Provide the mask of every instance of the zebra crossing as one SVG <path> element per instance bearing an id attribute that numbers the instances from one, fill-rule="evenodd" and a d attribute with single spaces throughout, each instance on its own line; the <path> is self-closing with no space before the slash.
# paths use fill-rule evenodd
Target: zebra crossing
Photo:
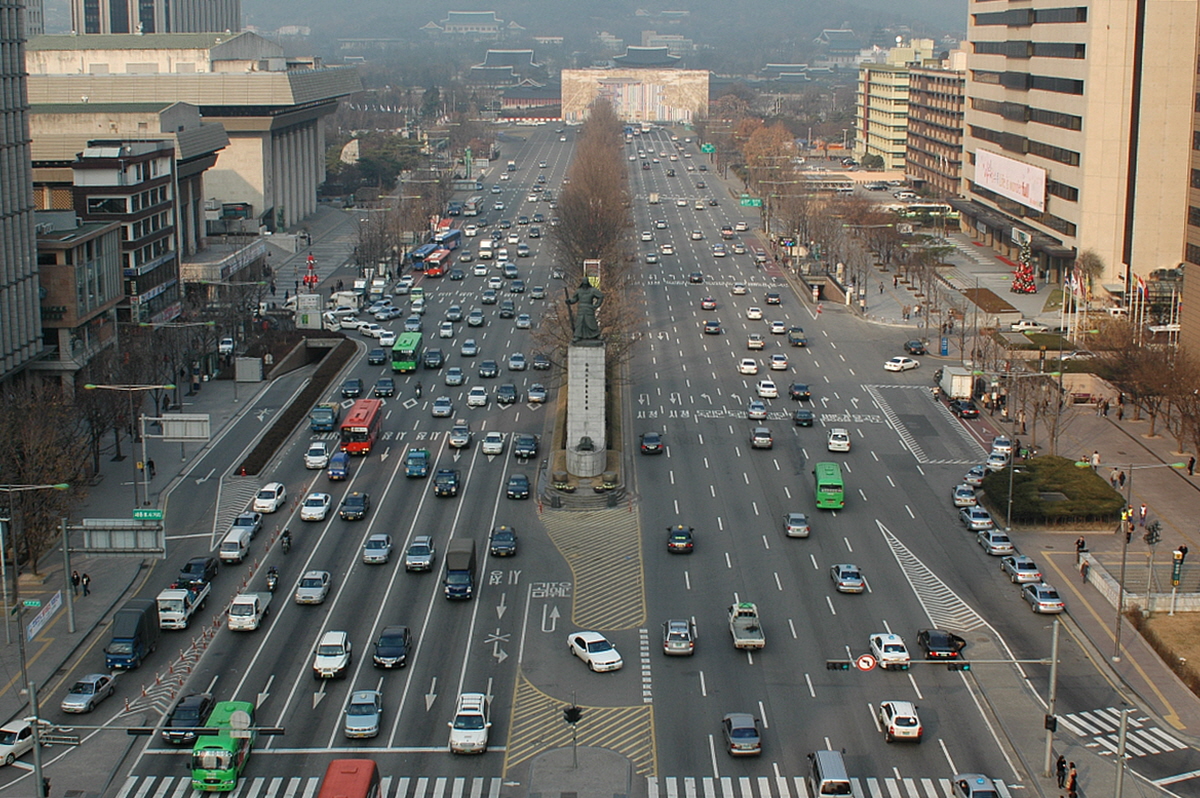
<path id="1" fill-rule="evenodd" d="M 647 793 L 650 798 L 813 798 L 807 779 L 803 777 L 766 776 L 760 777 L 647 777 Z M 851 778 L 852 798 L 955 798 L 951 778 L 880 778 Z M 1000 779 L 993 782 L 1000 798 L 1012 798 L 1007 785 Z"/>
<path id="2" fill-rule="evenodd" d="M 646 777 L 647 798 L 814 798 L 805 777 Z M 499 798 L 503 781 L 500 777 L 397 777 L 385 776 L 380 779 L 379 798 Z M 951 778 L 879 778 L 851 778 L 852 798 L 955 798 Z M 314 798 L 320 786 L 320 776 L 282 777 L 243 777 L 235 790 L 228 794 L 232 798 Z M 190 777 L 184 776 L 130 776 L 117 794 L 117 798 L 201 798 L 204 794 L 192 789 Z M 993 781 L 1000 798 L 1012 798 L 1007 785 L 999 779 Z"/>
<path id="3" fill-rule="evenodd" d="M 380 779 L 379 798 L 499 798 L 502 784 L 501 777 L 395 777 L 385 776 Z M 314 798 L 320 786 L 321 776 L 303 777 L 242 777 L 233 791 L 225 794 L 233 798 Z M 116 798 L 203 798 L 211 794 L 193 790 L 189 776 L 129 776 Z"/>
<path id="4" fill-rule="evenodd" d="M 1078 712 L 1059 716 L 1059 723 L 1078 736 L 1091 739 L 1086 747 L 1100 749 L 1098 753 L 1107 756 L 1115 755 L 1118 749 L 1119 729 L 1121 710 L 1111 707 Z M 1130 715 L 1128 719 L 1125 748 L 1127 757 L 1141 757 L 1187 749 L 1187 745 L 1156 726 L 1146 724 L 1149 718 Z"/>

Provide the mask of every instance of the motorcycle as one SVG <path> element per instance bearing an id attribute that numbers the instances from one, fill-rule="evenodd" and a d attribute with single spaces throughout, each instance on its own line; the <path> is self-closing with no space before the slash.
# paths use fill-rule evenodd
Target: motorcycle
<path id="1" fill-rule="evenodd" d="M 290 551 L 292 540 L 289 532 L 285 530 L 280 541 L 282 551 L 285 555 Z"/>
<path id="2" fill-rule="evenodd" d="M 276 592 L 278 581 L 278 575 L 276 571 L 272 570 L 267 575 L 266 582 L 268 591 L 272 593 Z"/>

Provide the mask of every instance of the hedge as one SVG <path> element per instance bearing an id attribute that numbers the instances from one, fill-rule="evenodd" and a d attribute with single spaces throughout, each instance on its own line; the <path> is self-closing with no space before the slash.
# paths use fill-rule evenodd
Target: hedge
<path id="1" fill-rule="evenodd" d="M 1012 521 L 1024 524 L 1053 526 L 1080 523 L 1117 523 L 1125 499 L 1105 479 L 1090 468 L 1078 468 L 1072 460 L 1060 457 L 1041 456 L 1019 465 L 1012 475 Z M 985 476 L 982 487 L 988 500 L 994 507 L 1007 508 L 1010 474 L 1008 468 Z M 1046 500 L 1042 495 L 1048 493 L 1063 494 L 1067 500 Z"/>

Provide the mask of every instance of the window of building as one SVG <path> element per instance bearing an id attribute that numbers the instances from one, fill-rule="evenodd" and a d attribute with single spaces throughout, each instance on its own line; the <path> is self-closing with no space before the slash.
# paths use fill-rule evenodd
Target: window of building
<path id="1" fill-rule="evenodd" d="M 1193 137 L 1192 150 L 1200 150 L 1200 130 L 1195 130 L 1197 131 L 1193 131 Z"/>
<path id="2" fill-rule="evenodd" d="M 87 198 L 87 212 L 90 214 L 122 214 L 128 212 L 128 198 L 123 196 L 117 197 L 92 196 Z"/>
<path id="3" fill-rule="evenodd" d="M 1072 202 L 1077 202 L 1079 192 L 1077 188 L 1051 180 L 1047 180 L 1046 191 L 1050 194 Z"/>
<path id="4" fill-rule="evenodd" d="M 1047 159 L 1074 166 L 1078 166 L 1080 162 L 1080 156 L 1077 152 L 1045 143 L 1029 140 L 1027 146 L 1027 152 L 1032 155 L 1036 155 Z"/>
<path id="5" fill-rule="evenodd" d="M 973 43 L 975 54 L 994 55 L 1000 55 L 1010 58 L 1029 58 L 1034 47 L 1030 41 L 1011 41 L 982 41 Z"/>
<path id="6" fill-rule="evenodd" d="M 1033 21 L 1038 24 L 1057 23 L 1083 23 L 1087 21 L 1087 7 L 1065 7 L 1061 8 L 1033 10 Z"/>
<path id="7" fill-rule="evenodd" d="M 1035 108 L 1030 108 L 1029 121 L 1070 130 L 1082 130 L 1082 118 L 1075 115 Z"/>
<path id="8" fill-rule="evenodd" d="M 1190 205 L 1188 213 L 1188 224 L 1196 227 L 1200 227 L 1200 208 Z"/>
<path id="9" fill-rule="evenodd" d="M 1200 188 L 1200 169 L 1191 169 L 1191 188 Z"/>
<path id="10" fill-rule="evenodd" d="M 1200 246 L 1192 244 L 1187 244 L 1186 249 L 1186 260 L 1190 263 L 1200 265 Z"/>
<path id="11" fill-rule="evenodd" d="M 1084 82 L 1080 80 L 1051 76 L 1032 75 L 1029 84 L 1029 88 L 1058 93 L 1082 95 L 1084 90 Z"/>
<path id="12" fill-rule="evenodd" d="M 1037 42 L 1032 45 L 1032 54 L 1039 57 L 1058 58 L 1081 59 L 1085 58 L 1085 45 L 1081 43 L 1071 43 Z"/>

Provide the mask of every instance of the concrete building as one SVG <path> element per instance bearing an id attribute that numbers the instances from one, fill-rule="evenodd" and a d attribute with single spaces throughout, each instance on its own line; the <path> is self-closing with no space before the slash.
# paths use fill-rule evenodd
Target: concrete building
<path id="1" fill-rule="evenodd" d="M 1108 0 L 1081 1 L 1066 7 L 1052 0 L 1032 0 L 1012 9 L 981 0 L 972 0 L 969 7 L 967 105 L 965 111 L 962 226 L 980 240 L 1015 260 L 1014 230 L 1030 235 L 1036 273 L 1044 280 L 1060 280 L 1080 252 L 1091 250 L 1107 265 L 1100 285 L 1116 298 L 1126 294 L 1137 277 L 1177 266 L 1184 257 L 1188 240 L 1189 172 L 1181 167 L 1195 156 L 1195 90 L 1200 4 L 1175 0 L 1148 0 L 1142 3 Z"/>
<path id="2" fill-rule="evenodd" d="M 78 34 L 236 32 L 241 30 L 241 0 L 71 0 L 72 30 Z"/>
<path id="3" fill-rule="evenodd" d="M 534 60 L 534 51 L 529 49 L 512 50 L 488 49 L 483 63 L 471 66 L 464 80 L 470 85 L 496 88 L 516 85 L 525 79 L 545 79 L 545 67 Z"/>
<path id="4" fill-rule="evenodd" d="M 942 197 L 955 196 L 959 193 L 962 168 L 964 104 L 966 69 L 946 67 L 912 67 L 909 72 L 908 121 L 905 172 L 917 187 L 930 190 Z M 960 59 L 965 64 L 965 55 Z"/>
<path id="5" fill-rule="evenodd" d="M 696 49 L 694 41 L 679 34 L 664 34 L 652 31 L 642 31 L 641 38 L 642 46 L 648 48 L 667 48 L 670 55 L 681 58 L 694 53 Z"/>
<path id="6" fill-rule="evenodd" d="M 210 33 L 88 36 L 43 36 L 32 42 L 26 55 L 31 102 L 41 105 L 66 105 L 80 103 L 184 102 L 198 107 L 204 120 L 222 124 L 229 137 L 229 146 L 223 149 L 205 179 L 206 207 L 217 209 L 232 207 L 269 231 L 292 228 L 316 209 L 317 188 L 325 179 L 323 117 L 334 111 L 340 98 L 362 89 L 354 67 L 324 67 L 318 59 L 286 56 L 281 47 L 250 32 L 232 35 Z"/>
<path id="7" fill-rule="evenodd" d="M 854 151 L 859 160 L 868 155 L 875 155 L 883 158 L 883 170 L 904 170 L 907 156 L 908 122 L 909 68 L 905 65 L 864 63 L 860 66 L 856 96 L 856 113 Z"/>
<path id="8" fill-rule="evenodd" d="M 25 13 L 24 2 L 0 1 L 0 82 L 5 88 L 0 94 L 0 199 L 0 383 L 21 369 L 40 354 L 42 337 L 39 313 L 39 286 L 36 262 L 36 247 L 28 114 L 24 68 L 25 57 Z"/>
<path id="9" fill-rule="evenodd" d="M 687 70 L 667 68 L 616 68 L 612 69 L 564 69 L 561 74 L 562 114 L 565 122 L 576 124 L 586 120 L 591 105 L 599 96 L 609 101 L 618 117 L 629 122 L 691 122 L 707 113 L 709 96 L 709 72 L 705 70 Z"/>
<path id="10" fill-rule="evenodd" d="M 43 35 L 45 31 L 45 21 L 43 0 L 25 0 L 24 6 L 25 22 L 25 34 L 27 38 L 34 36 Z"/>
<path id="11" fill-rule="evenodd" d="M 45 356 L 31 364 L 30 372 L 56 376 L 67 390 L 73 390 L 75 374 L 104 349 L 117 343 L 117 308 L 125 297 L 122 274 L 121 225 L 116 222 L 85 222 L 71 211 L 36 211 L 39 276 L 43 291 L 40 304 Z"/>

